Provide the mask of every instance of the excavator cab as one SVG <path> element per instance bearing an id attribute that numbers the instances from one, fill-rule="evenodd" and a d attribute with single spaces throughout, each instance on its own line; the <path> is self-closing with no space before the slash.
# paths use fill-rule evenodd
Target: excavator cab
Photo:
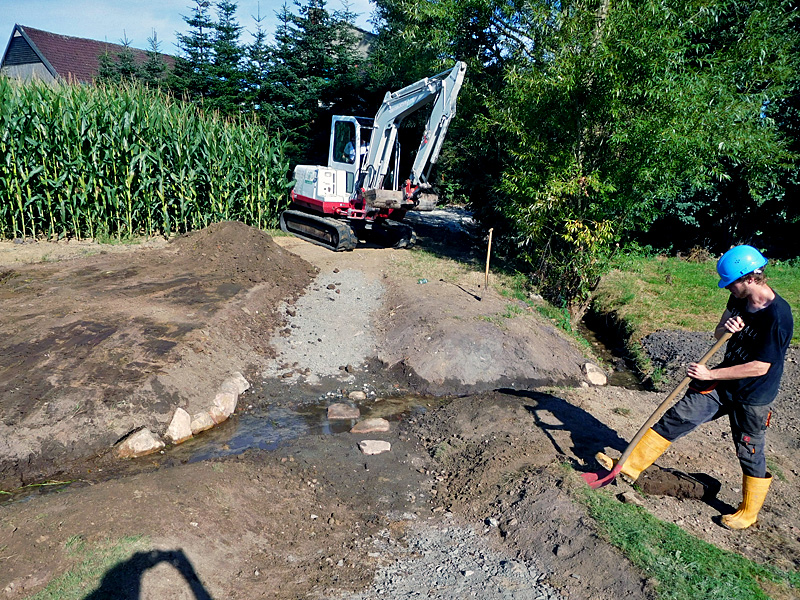
<path id="1" fill-rule="evenodd" d="M 357 185 L 360 186 L 364 178 L 366 159 L 373 129 L 373 120 L 368 118 L 348 116 L 334 116 L 332 120 L 329 148 L 328 167 L 334 169 L 345 172 L 345 191 L 348 195 L 352 195 Z"/>

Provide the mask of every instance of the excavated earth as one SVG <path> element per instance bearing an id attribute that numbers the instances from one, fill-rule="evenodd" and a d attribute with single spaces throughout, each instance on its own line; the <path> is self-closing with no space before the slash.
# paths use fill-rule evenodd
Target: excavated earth
<path id="1" fill-rule="evenodd" d="M 85 563 L 86 552 L 101 554 L 123 544 L 122 562 L 106 568 L 98 585 L 85 590 L 84 598 L 547 598 L 651 598 L 655 587 L 600 536 L 582 508 L 570 501 L 569 488 L 583 484 L 574 471 L 595 471 L 594 452 L 619 454 L 665 394 L 586 384 L 582 366 L 593 359 L 533 310 L 484 288 L 485 242 L 472 236 L 468 217 L 459 211 L 436 211 L 414 219 L 422 252 L 361 245 L 353 252 L 333 253 L 293 238 L 271 236 L 239 223 L 219 223 L 189 235 L 130 246 L 22 241 L 0 243 L 0 484 L 5 500 L 0 506 L 0 598 L 25 598 Z M 648 511 L 715 545 L 782 568 L 800 568 L 800 531 L 796 523 L 800 482 L 798 351 L 791 350 L 769 437 L 769 463 L 776 479 L 757 525 L 745 532 L 724 531 L 715 518 L 739 502 L 740 474 L 725 423 L 715 423 L 674 444 L 634 492 Z M 136 459 L 117 459 L 115 449 L 128 434 L 146 428 L 162 438 L 178 407 L 193 415 L 210 405 L 223 382 L 238 371 L 250 384 L 230 419 L 182 444 Z M 711 343 L 710 335 L 660 331 L 645 341 L 645 348 L 667 374 L 667 388 Z M 388 432 L 352 433 L 356 420 L 329 421 L 327 408 L 340 403 L 390 423 Z M 371 456 L 359 448 L 364 439 L 390 442 L 390 451 Z M 620 479 L 607 489 L 614 495 L 633 490 Z"/>

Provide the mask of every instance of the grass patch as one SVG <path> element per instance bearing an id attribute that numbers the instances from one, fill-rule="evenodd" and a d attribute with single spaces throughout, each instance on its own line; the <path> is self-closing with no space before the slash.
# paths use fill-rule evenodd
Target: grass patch
<path id="1" fill-rule="evenodd" d="M 725 308 L 729 296 L 728 292 L 717 287 L 718 278 L 714 261 L 696 263 L 672 257 L 630 254 L 620 256 L 615 260 L 613 270 L 603 278 L 594 296 L 595 309 L 603 313 L 615 313 L 618 319 L 627 323 L 631 331 L 631 340 L 634 345 L 644 336 L 662 329 L 694 331 L 713 331 Z M 766 271 L 768 282 L 792 307 L 795 321 L 800 320 L 800 261 L 770 263 Z M 800 328 L 795 328 L 792 345 L 800 345 Z"/>
<path id="2" fill-rule="evenodd" d="M 592 490 L 587 486 L 575 487 L 576 497 L 587 509 L 600 528 L 602 534 L 648 577 L 655 581 L 658 600 L 767 600 L 771 597 L 764 591 L 764 587 L 785 592 L 791 596 L 791 590 L 800 589 L 800 573 L 793 571 L 783 571 L 770 566 L 757 564 L 734 553 L 722 550 L 688 534 L 676 525 L 660 521 L 640 507 L 619 502 L 605 490 Z"/>
<path id="3" fill-rule="evenodd" d="M 11 495 L 31 489 L 48 487 L 65 486 L 73 483 L 73 480 L 65 481 L 53 480 L 49 480 L 44 482 L 29 484 L 8 491 L 4 490 L 0 490 L 0 495 Z"/>
<path id="4" fill-rule="evenodd" d="M 411 277 L 418 280 L 425 279 L 430 282 L 441 280 L 448 283 L 458 283 L 465 275 L 479 272 L 469 264 L 446 258 L 419 247 L 415 247 L 409 252 L 403 254 L 396 262 Z"/>
<path id="5" fill-rule="evenodd" d="M 110 569 L 131 558 L 135 552 L 145 550 L 149 547 L 149 540 L 141 536 L 124 537 L 115 540 L 107 539 L 95 544 L 88 544 L 82 536 L 72 536 L 64 544 L 65 553 L 75 561 L 75 566 L 62 575 L 52 580 L 47 587 L 28 600 L 77 600 L 85 597 L 93 590 L 98 587 L 103 577 Z"/>

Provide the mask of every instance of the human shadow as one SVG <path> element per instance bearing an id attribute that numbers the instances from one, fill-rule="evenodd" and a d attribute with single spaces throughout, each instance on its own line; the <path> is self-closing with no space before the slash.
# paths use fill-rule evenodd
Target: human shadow
<path id="1" fill-rule="evenodd" d="M 607 447 L 623 450 L 627 445 L 627 441 L 621 437 L 613 430 L 586 411 L 562 399 L 552 395 L 533 391 L 512 389 L 498 389 L 497 392 L 529 400 L 530 404 L 525 404 L 525 409 L 533 416 L 535 424 L 548 438 L 558 453 L 566 456 L 577 471 L 597 470 L 594 459 L 595 454 Z M 567 449 L 561 447 L 553 435 L 552 431 L 566 431 L 570 433 L 572 447 Z M 551 424 L 543 413 L 551 415 L 561 424 Z"/>
<path id="2" fill-rule="evenodd" d="M 180 573 L 189 585 L 196 600 L 214 600 L 203 585 L 192 565 L 182 550 L 170 550 L 164 551 L 154 550 L 147 552 L 137 552 L 128 560 L 120 563 L 109 570 L 104 576 L 99 587 L 84 598 L 84 600 L 139 600 L 141 593 L 142 577 L 147 570 L 163 562 L 170 564 Z"/>

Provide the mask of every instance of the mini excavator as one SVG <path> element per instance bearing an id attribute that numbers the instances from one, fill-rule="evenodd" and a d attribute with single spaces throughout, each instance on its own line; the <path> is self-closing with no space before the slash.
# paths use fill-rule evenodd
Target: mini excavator
<path id="1" fill-rule="evenodd" d="M 455 114 L 457 98 L 467 66 L 462 62 L 458 62 L 450 69 L 419 81 L 394 92 L 387 92 L 374 119 L 349 116 L 333 116 L 327 166 L 298 165 L 294 170 L 295 184 L 291 192 L 291 206 L 280 215 L 280 227 L 285 232 L 335 251 L 354 250 L 360 237 L 377 237 L 385 245 L 399 248 L 412 246 L 416 240 L 413 229 L 402 221 L 408 210 L 429 211 L 434 209 L 438 200 L 428 180 L 431 168 L 437 161 L 448 126 Z M 399 183 L 399 166 L 400 146 L 397 135 L 399 126 L 405 117 L 429 104 L 433 105 L 409 176 L 401 187 Z"/>

